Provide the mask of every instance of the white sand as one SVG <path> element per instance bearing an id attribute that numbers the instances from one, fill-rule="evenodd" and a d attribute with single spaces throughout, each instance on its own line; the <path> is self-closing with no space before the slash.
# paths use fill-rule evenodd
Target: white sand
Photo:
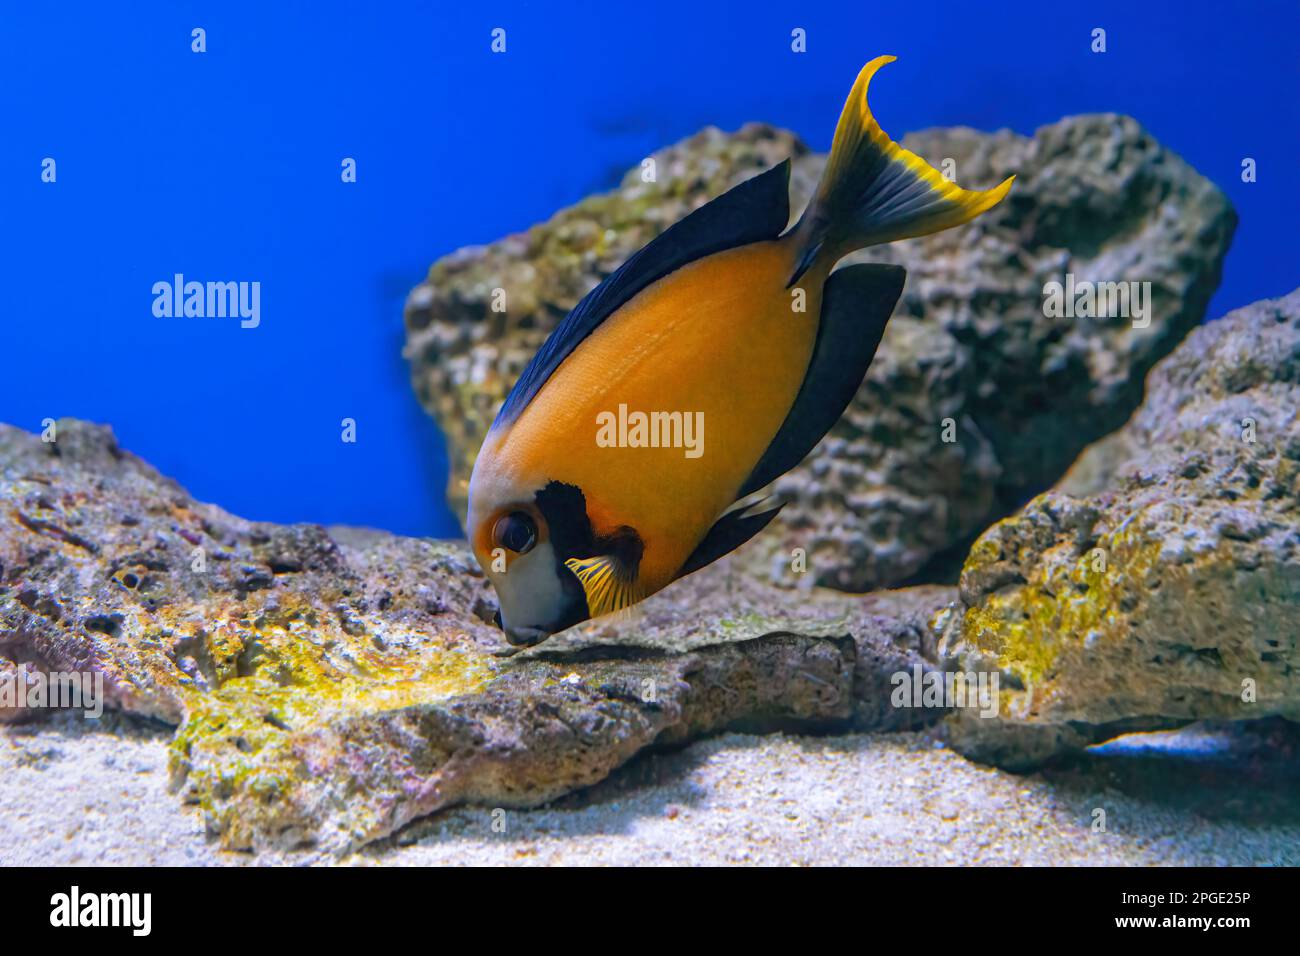
<path id="1" fill-rule="evenodd" d="M 1291 754 L 1219 753 L 1222 742 L 1212 735 L 1170 737 L 1158 736 L 1080 761 L 1072 770 L 1020 777 L 976 766 L 918 734 L 824 738 L 728 736 L 636 762 L 599 787 L 543 810 L 497 814 L 506 830 L 494 833 L 491 809 L 462 808 L 413 824 L 393 838 L 342 861 L 357 864 L 843 864 L 1300 864 L 1300 814 Z M 167 788 L 165 730 L 109 716 L 93 729 L 71 718 L 58 717 L 43 725 L 0 729 L 0 864 L 223 864 L 328 862 L 313 853 L 254 855 L 222 852 L 205 836 L 199 812 L 183 806 Z M 1106 809 L 1106 833 L 1092 830 L 1094 808 Z"/>

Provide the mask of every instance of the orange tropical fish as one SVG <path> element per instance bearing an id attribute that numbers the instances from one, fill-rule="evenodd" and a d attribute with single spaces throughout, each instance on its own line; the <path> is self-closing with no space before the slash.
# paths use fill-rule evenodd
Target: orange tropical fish
<path id="1" fill-rule="evenodd" d="M 866 104 L 869 81 L 892 57 L 880 57 L 863 67 L 842 111 L 828 162 L 813 200 L 793 228 L 789 224 L 788 161 L 735 187 L 666 230 L 601 283 L 561 322 L 522 373 L 485 439 L 471 475 L 468 529 L 473 551 L 499 595 L 501 625 L 512 644 L 530 644 L 583 620 L 623 609 L 742 545 L 766 526 L 780 509 L 773 501 L 744 501 L 801 461 L 842 414 L 865 374 L 904 284 L 905 272 L 899 266 L 855 265 L 831 271 L 839 260 L 856 249 L 938 231 L 966 222 L 1000 202 L 1014 177 L 987 191 L 964 191 L 883 133 Z"/>

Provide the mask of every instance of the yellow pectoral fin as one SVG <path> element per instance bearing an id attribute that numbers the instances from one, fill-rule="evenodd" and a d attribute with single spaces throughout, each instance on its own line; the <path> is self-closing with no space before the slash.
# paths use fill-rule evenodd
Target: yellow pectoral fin
<path id="1" fill-rule="evenodd" d="M 593 618 L 626 609 L 641 600 L 644 596 L 634 577 L 615 556 L 602 555 L 585 559 L 568 558 L 565 564 L 577 577 L 585 592 L 589 611 Z"/>

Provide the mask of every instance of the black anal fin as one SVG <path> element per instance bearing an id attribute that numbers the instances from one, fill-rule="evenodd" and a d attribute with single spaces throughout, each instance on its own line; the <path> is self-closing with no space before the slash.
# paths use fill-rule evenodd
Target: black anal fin
<path id="1" fill-rule="evenodd" d="M 774 519 L 784 505 L 784 501 L 768 510 L 755 513 L 754 509 L 772 503 L 773 499 L 769 497 L 745 508 L 738 508 L 723 515 L 712 527 L 676 575 L 679 578 L 698 570 L 738 548 L 760 532 Z"/>
<path id="2" fill-rule="evenodd" d="M 738 493 L 738 499 L 757 491 L 800 463 L 841 416 L 862 382 L 902 290 L 907 272 L 896 265 L 865 264 L 846 266 L 830 274 L 824 286 L 822 310 L 814 352 L 796 399 L 780 429 Z"/>

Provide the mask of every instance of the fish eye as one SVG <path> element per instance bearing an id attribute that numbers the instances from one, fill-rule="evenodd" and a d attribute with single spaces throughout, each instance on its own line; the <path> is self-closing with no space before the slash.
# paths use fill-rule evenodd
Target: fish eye
<path id="1" fill-rule="evenodd" d="M 525 554 L 535 546 L 537 539 L 537 527 L 532 517 L 525 512 L 517 511 L 505 515 L 498 519 L 493 528 L 493 540 L 496 545 L 520 554 Z"/>

